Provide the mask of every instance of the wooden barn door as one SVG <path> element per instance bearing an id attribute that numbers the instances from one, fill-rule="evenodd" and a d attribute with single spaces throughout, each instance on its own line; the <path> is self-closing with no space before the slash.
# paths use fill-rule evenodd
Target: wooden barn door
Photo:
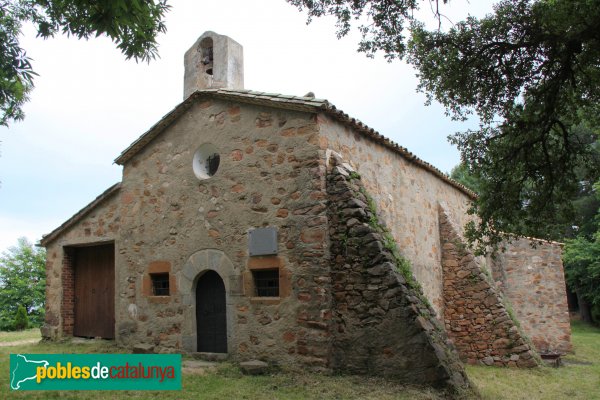
<path id="1" fill-rule="evenodd" d="M 74 322 L 73 335 L 85 337 L 100 337 L 110 339 L 114 338 L 115 312 L 114 308 L 115 298 L 114 244 L 76 248 L 74 268 L 75 286 Z"/>
<path id="2" fill-rule="evenodd" d="M 196 312 L 197 334 L 197 352 L 227 353 L 226 309 L 226 302 L 225 289 L 223 281 L 217 273 L 213 271 L 208 271 L 201 276 L 198 281 L 196 291 Z"/>

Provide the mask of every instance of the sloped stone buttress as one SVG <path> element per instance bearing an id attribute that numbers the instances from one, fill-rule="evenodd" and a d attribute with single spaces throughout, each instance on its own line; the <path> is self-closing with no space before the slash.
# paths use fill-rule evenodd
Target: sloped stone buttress
<path id="1" fill-rule="evenodd" d="M 329 213 L 332 264 L 333 308 L 333 320 L 331 366 L 334 371 L 388 376 L 406 383 L 431 386 L 453 392 L 461 392 L 468 389 L 470 385 L 455 349 L 448 345 L 448 339 L 434 312 L 418 289 L 413 288 L 398 268 L 397 259 L 386 246 L 385 231 L 371 208 L 364 188 L 357 174 L 347 164 L 331 159 L 336 164 L 329 168 L 328 179 Z M 408 281 L 415 282 L 411 275 Z"/>
<path id="2" fill-rule="evenodd" d="M 440 234 L 442 245 L 442 259 L 444 282 L 444 318 L 446 330 L 456 346 L 462 360 L 471 364 L 479 364 L 514 367 L 534 367 L 538 365 L 535 352 L 511 315 L 503 297 L 493 284 L 478 260 L 467 248 L 447 210 L 441 205 L 439 206 Z"/>

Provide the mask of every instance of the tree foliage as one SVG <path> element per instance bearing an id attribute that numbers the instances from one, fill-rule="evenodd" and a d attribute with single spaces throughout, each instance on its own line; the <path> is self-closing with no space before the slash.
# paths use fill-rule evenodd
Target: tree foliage
<path id="1" fill-rule="evenodd" d="M 396 58 L 403 58 L 407 51 L 407 41 L 406 30 L 412 21 L 414 12 L 418 10 L 421 3 L 428 3 L 430 1 L 416 0 L 286 0 L 302 11 L 307 11 L 309 23 L 314 17 L 331 16 L 336 17 L 337 37 L 341 38 L 349 33 L 352 27 L 353 20 L 360 20 L 364 21 L 358 28 L 362 35 L 358 50 L 365 53 L 371 57 L 378 51 L 383 51 L 385 56 L 389 60 Z M 443 0 L 444 4 L 449 0 Z M 434 3 L 439 4 L 439 0 Z"/>
<path id="2" fill-rule="evenodd" d="M 590 304 L 592 320 L 596 322 L 600 322 L 600 232 L 596 232 L 593 239 L 589 240 L 582 236 L 566 241 L 563 258 L 567 283 L 570 288 Z"/>
<path id="3" fill-rule="evenodd" d="M 23 330 L 28 328 L 29 326 L 29 321 L 25 307 L 21 306 L 19 306 L 17 310 L 16 314 L 14 318 L 14 329 L 17 330 Z"/>
<path id="4" fill-rule="evenodd" d="M 597 194 L 600 190 L 599 183 L 592 185 L 588 182 L 582 181 L 580 196 L 574 201 L 575 215 L 575 219 L 572 225 L 567 227 L 565 237 L 569 239 L 579 236 L 591 241 L 599 229 L 600 221 L 600 216 L 597 214 L 600 209 L 600 195 Z"/>
<path id="5" fill-rule="evenodd" d="M 600 323 L 600 208 L 600 181 L 594 185 L 593 194 L 598 202 L 594 203 L 586 202 L 586 206 L 590 204 L 595 204 L 596 210 L 596 214 L 586 222 L 583 229 L 575 229 L 579 232 L 575 238 L 566 240 L 563 256 L 563 260 L 567 284 L 572 291 L 576 293 L 581 302 L 582 300 L 590 306 L 591 316 L 593 321 Z M 580 308 L 584 305 L 580 304 Z"/>
<path id="6" fill-rule="evenodd" d="M 471 211 L 480 217 L 467 228 L 467 235 L 479 252 L 514 236 L 532 236 L 548 239 L 560 238 L 565 223 L 574 218 L 573 201 L 580 191 L 580 176 L 591 182 L 597 181 L 600 171 L 600 159 L 594 145 L 600 132 L 600 0 L 502 0 L 495 5 L 493 13 L 483 18 L 468 17 L 447 30 L 428 30 L 423 23 L 415 18 L 414 10 L 430 1 L 352 0 L 287 0 L 292 4 L 308 10 L 309 17 L 331 15 L 337 18 L 340 37 L 348 33 L 353 18 L 367 18 L 369 23 L 358 27 L 363 35 L 359 50 L 371 55 L 381 49 L 388 59 L 404 57 L 417 69 L 420 82 L 418 89 L 426 93 L 430 102 L 436 100 L 446 107 L 448 116 L 461 120 L 475 114 L 480 120 L 479 129 L 455 134 L 450 139 L 460 149 L 462 161 L 481 178 L 479 195 Z"/>
<path id="7" fill-rule="evenodd" d="M 19 45 L 19 37 L 23 23 L 32 23 L 37 29 L 38 37 L 49 38 L 59 33 L 70 35 L 83 39 L 105 35 L 111 39 L 128 59 L 132 58 L 136 60 L 149 61 L 157 56 L 157 35 L 166 30 L 163 18 L 169 7 L 164 0 L 105 0 L 99 1 L 71 0 L 0 0 L 0 125 L 7 125 L 12 120 L 19 120 L 24 117 L 22 106 L 28 99 L 28 94 L 33 87 L 34 71 L 25 50 Z"/>
<path id="8" fill-rule="evenodd" d="M 45 287 L 46 281 L 45 268 L 46 254 L 44 248 L 36 248 L 24 238 L 19 238 L 17 247 L 12 247 L 0 257 L 0 330 L 8 330 L 13 328 L 14 320 L 19 307 L 24 307 L 32 325 L 39 326 L 44 320 Z"/>
<path id="9" fill-rule="evenodd" d="M 567 0 L 546 1 L 504 0 L 495 7 L 495 14 L 480 20 L 469 18 L 446 33 L 429 32 L 415 23 L 410 59 L 419 71 L 421 89 L 444 105 L 455 118 L 463 118 L 475 111 L 481 121 L 480 130 L 456 134 L 450 140 L 458 146 L 465 162 L 483 177 L 480 195 L 473 209 L 482 220 L 471 226 L 467 233 L 470 237 L 492 245 L 514 234 L 551 239 L 561 237 L 561 227 L 574 217 L 572 201 L 579 193 L 578 173 L 584 170 L 586 179 L 597 179 L 600 160 L 592 147 L 597 137 L 600 94 L 600 33 L 597 28 L 600 23 L 600 1 L 575 1 Z"/>
<path id="10" fill-rule="evenodd" d="M 476 171 L 469 170 L 469 166 L 465 163 L 461 162 L 452 169 L 449 177 L 460 183 L 475 193 L 479 193 L 480 189 L 480 179 Z"/>

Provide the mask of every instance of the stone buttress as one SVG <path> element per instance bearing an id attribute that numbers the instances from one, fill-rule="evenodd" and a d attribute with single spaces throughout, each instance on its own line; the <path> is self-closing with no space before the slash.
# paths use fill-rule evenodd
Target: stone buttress
<path id="1" fill-rule="evenodd" d="M 343 164 L 339 157 L 333 157 L 327 180 L 328 185 L 332 267 L 333 314 L 331 366 L 334 371 L 389 376 L 402 382 L 427 385 L 455 392 L 468 389 L 469 382 L 455 349 L 449 345 L 443 328 L 434 316 L 434 311 L 416 286 L 413 276 L 406 277 L 399 271 L 398 260 L 386 246 L 385 230 L 379 223 L 358 175 L 348 164 Z"/>
<path id="2" fill-rule="evenodd" d="M 444 318 L 447 332 L 455 344 L 462 359 L 470 364 L 479 364 L 515 367 L 534 367 L 538 365 L 533 347 L 519 328 L 518 323 L 510 313 L 502 294 L 496 289 L 485 269 L 480 265 L 478 260 L 467 248 L 447 210 L 440 204 L 440 235 L 442 242 L 442 262 L 444 274 L 444 297 L 445 301 Z"/>

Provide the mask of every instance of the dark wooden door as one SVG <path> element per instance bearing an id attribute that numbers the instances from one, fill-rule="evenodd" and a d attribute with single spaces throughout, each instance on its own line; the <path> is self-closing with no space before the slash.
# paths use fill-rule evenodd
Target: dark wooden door
<path id="1" fill-rule="evenodd" d="M 197 332 L 197 347 L 199 352 L 227 353 L 226 311 L 226 300 L 224 283 L 218 274 L 213 271 L 208 271 L 201 276 L 198 281 L 196 291 L 196 310 Z"/>
<path id="2" fill-rule="evenodd" d="M 74 268 L 75 284 L 74 324 L 73 336 L 92 337 L 100 337 L 110 339 L 114 338 L 115 313 L 114 309 L 115 297 L 114 244 L 77 248 L 75 252 Z"/>

